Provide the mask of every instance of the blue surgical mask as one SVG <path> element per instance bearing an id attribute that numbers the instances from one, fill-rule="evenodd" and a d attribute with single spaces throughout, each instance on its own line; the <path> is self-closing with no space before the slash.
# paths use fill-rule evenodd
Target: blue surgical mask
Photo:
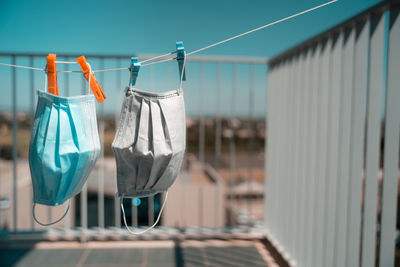
<path id="1" fill-rule="evenodd" d="M 61 97 L 42 91 L 38 91 L 38 100 L 37 107 L 32 129 L 29 153 L 29 161 L 32 181 L 34 201 L 33 214 L 34 219 L 40 224 L 45 225 L 51 225 L 61 220 L 61 218 L 55 222 L 44 224 L 37 221 L 34 211 L 36 204 L 40 204 L 52 206 L 60 205 L 80 192 L 95 164 L 100 152 L 100 143 L 98 133 L 95 106 L 95 99 L 93 95 L 85 95 L 70 97 Z M 69 206 L 63 217 L 67 213 Z"/>

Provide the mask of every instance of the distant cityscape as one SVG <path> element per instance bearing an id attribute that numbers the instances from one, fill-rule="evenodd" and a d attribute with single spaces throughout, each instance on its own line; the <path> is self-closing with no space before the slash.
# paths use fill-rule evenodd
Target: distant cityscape
<path id="1" fill-rule="evenodd" d="M 266 135 L 265 124 L 265 119 L 251 119 L 237 118 L 233 119 L 225 118 L 219 118 L 221 144 L 220 148 L 222 153 L 229 153 L 231 138 L 235 143 L 235 153 L 260 152 L 264 151 L 264 144 Z M 187 127 L 187 147 L 186 151 L 192 153 L 198 153 L 200 148 L 200 128 L 204 126 L 204 153 L 216 153 L 217 118 L 210 118 L 187 117 L 186 121 Z M 13 117 L 11 113 L 4 112 L 0 114 L 0 157 L 9 161 L 12 157 L 13 131 Z M 17 122 L 18 128 L 17 135 L 18 157 L 26 158 L 28 154 L 29 141 L 31 128 L 31 114 L 24 112 L 19 112 L 17 116 Z M 113 157 L 111 149 L 111 144 L 114 137 L 116 125 L 116 116 L 105 116 L 103 120 L 98 117 L 99 131 L 104 128 L 104 153 L 105 157 Z"/>
<path id="2" fill-rule="evenodd" d="M 246 119 L 209 118 L 187 117 L 187 147 L 184 162 L 178 178 L 170 189 L 169 199 L 161 222 L 163 226 L 184 227 L 196 226 L 219 227 L 237 225 L 254 225 L 263 220 L 264 170 L 264 144 L 266 136 L 265 120 L 261 119 L 250 120 Z M 104 140 L 104 159 L 98 161 L 87 182 L 88 226 L 93 228 L 99 224 L 98 218 L 99 176 L 104 177 L 104 190 L 105 226 L 113 226 L 116 220 L 115 199 L 116 185 L 115 180 L 116 170 L 111 145 L 115 134 L 116 120 L 115 116 L 105 116 L 103 120 L 98 118 L 100 140 Z M 7 229 L 12 225 L 13 195 L 12 187 L 13 175 L 13 116 L 9 113 L 0 113 L 0 229 Z M 17 116 L 17 148 L 18 152 L 17 181 L 18 224 L 20 229 L 28 229 L 31 225 L 30 211 L 31 189 L 28 159 L 29 144 L 31 129 L 31 114 L 19 112 Z M 127 220 L 129 224 L 145 225 L 158 214 L 162 198 L 158 195 L 152 201 L 153 215 L 148 211 L 149 203 L 146 198 L 138 208 L 135 222 L 132 207 L 126 202 Z M 80 203 L 80 195 L 74 198 L 68 223 L 72 226 L 80 226 L 82 217 Z M 57 215 L 57 212 L 50 214 L 46 208 L 38 209 L 39 216 L 50 218 Z M 217 142 L 217 132 L 221 138 Z M 102 128 L 105 132 L 102 139 Z M 58 225 L 63 226 L 64 221 Z"/>

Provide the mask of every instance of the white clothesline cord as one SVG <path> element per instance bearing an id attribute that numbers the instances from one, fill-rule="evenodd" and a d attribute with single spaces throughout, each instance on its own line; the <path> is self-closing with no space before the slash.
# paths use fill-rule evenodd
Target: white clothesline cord
<path id="1" fill-rule="evenodd" d="M 16 65 L 4 63 L 0 63 L 0 65 L 13 67 L 18 68 L 22 68 L 27 69 L 38 70 L 43 71 L 46 70 L 41 68 L 27 67 L 29 66 Z"/>
<path id="2" fill-rule="evenodd" d="M 256 28 L 235 36 L 229 38 L 218 42 L 207 46 L 188 53 L 187 52 L 186 56 L 189 56 L 205 50 L 224 43 L 235 39 L 249 34 L 269 27 L 304 14 L 323 7 L 334 3 L 340 0 L 333 0 L 314 7 L 300 12 L 281 19 L 265 25 Z M 143 66 L 147 66 L 151 65 L 165 62 L 169 61 L 174 60 L 177 58 L 175 57 L 171 58 L 154 62 L 146 64 L 141 65 Z M 144 60 L 142 63 L 145 62 Z"/>
<path id="3" fill-rule="evenodd" d="M 176 51 L 174 51 L 169 53 L 168 53 L 158 56 L 145 60 L 144 60 L 139 63 L 143 64 L 143 63 L 155 60 L 161 58 L 174 54 L 176 54 Z"/>
<path id="4" fill-rule="evenodd" d="M 139 62 L 143 65 L 140 66 L 146 66 L 163 62 L 173 60 L 174 58 L 169 59 L 160 61 L 153 62 L 153 63 L 144 64 L 142 63 L 153 61 L 157 59 L 163 58 L 171 55 L 176 53 L 176 51 L 174 51 L 172 52 L 157 56 L 141 61 Z M 131 68 L 126 68 L 127 67 L 123 68 L 116 68 L 110 69 L 96 70 L 92 72 L 100 72 L 115 71 L 124 70 L 128 70 Z"/>
<path id="5" fill-rule="evenodd" d="M 144 64 L 142 63 L 148 62 L 168 56 L 175 54 L 176 54 L 176 51 L 175 51 L 168 53 L 150 58 L 139 62 L 143 65 L 140 66 L 146 66 L 154 64 L 162 63 L 163 62 L 170 61 L 175 59 L 177 58 L 172 58 L 158 61 L 146 64 Z M 124 70 L 128 70 L 131 68 L 126 68 L 127 67 L 123 68 L 118 68 L 110 69 L 96 70 L 92 72 L 100 72 L 115 71 Z"/>
<path id="6" fill-rule="evenodd" d="M 161 63 L 174 60 L 177 58 L 175 56 L 174 58 L 170 58 L 158 61 L 145 64 L 141 65 L 144 67 L 145 66 L 149 66 L 155 64 Z"/>
<path id="7" fill-rule="evenodd" d="M 63 71 L 57 71 L 57 73 L 82 73 L 82 71 L 74 70 L 67 70 Z M 94 72 L 93 70 L 92 72 Z"/>
<path id="8" fill-rule="evenodd" d="M 265 25 L 256 28 L 235 36 L 229 38 L 218 42 L 207 46 L 188 53 L 187 52 L 186 56 L 189 56 L 205 50 L 224 43 L 238 38 L 249 34 L 269 27 L 304 14 L 334 3 L 340 0 L 333 0 L 314 7 L 300 12 L 281 19 Z M 148 64 L 144 64 L 141 66 L 147 66 L 151 65 L 165 62 L 170 61 L 175 59 L 177 58 L 169 58 L 171 59 L 167 59 L 150 63 Z"/>
<path id="9" fill-rule="evenodd" d="M 55 63 L 62 64 L 79 64 L 77 62 L 63 61 L 55 61 Z"/>
<path id="10" fill-rule="evenodd" d="M 42 71 L 46 71 L 46 69 L 40 68 L 31 67 L 27 66 L 10 64 L 4 63 L 0 63 L 0 65 L 13 67 L 20 68 L 36 70 Z M 141 63 L 146 62 L 152 61 L 156 59 L 162 58 L 176 53 L 176 51 L 162 55 L 158 56 L 142 61 Z M 125 70 L 129 70 L 129 68 L 116 68 L 114 69 L 92 70 L 92 72 L 101 72 L 112 71 Z M 65 73 L 81 73 L 81 71 L 67 70 L 58 71 L 56 72 Z M 55 61 L 55 63 L 62 64 L 78 64 L 77 62 L 61 61 Z"/>
<path id="11" fill-rule="evenodd" d="M 269 27 L 307 13 L 339 1 L 340 0 L 333 0 L 314 7 L 300 12 L 278 20 L 273 22 L 256 28 L 248 31 L 229 38 L 218 42 L 193 51 L 186 54 L 188 56 L 198 53 L 205 50 L 227 42 L 249 34 Z M 139 63 L 144 63 L 165 57 L 176 53 L 176 51 L 168 53 L 148 59 L 142 61 Z M 44 71 L 45 69 L 29 67 L 25 66 L 8 64 L 4 63 L 0 63 L 0 65 L 29 69 L 38 70 Z M 145 64 L 142 64 L 143 67 L 161 63 L 174 60 L 177 58 L 175 57 L 169 58 Z M 128 70 L 131 68 L 116 68 L 114 69 L 92 70 L 92 72 L 104 72 L 111 71 Z M 77 64 L 76 62 L 56 61 L 56 63 L 69 64 Z M 81 72 L 79 71 L 56 71 L 59 72 Z"/>
<path id="12" fill-rule="evenodd" d="M 129 70 L 129 68 L 125 68 L 127 67 L 123 68 L 118 68 L 110 69 L 96 70 L 92 71 L 96 73 L 97 72 L 101 72 L 114 71 L 125 70 Z"/>
<path id="13" fill-rule="evenodd" d="M 246 32 L 229 38 L 218 42 L 207 46 L 188 53 L 187 56 L 189 56 L 202 51 L 210 48 L 238 38 L 260 30 L 285 21 L 304 14 L 323 7 L 339 1 L 340 0 L 333 0 L 314 7 L 300 12 L 292 15 L 273 22 L 259 27 Z"/>

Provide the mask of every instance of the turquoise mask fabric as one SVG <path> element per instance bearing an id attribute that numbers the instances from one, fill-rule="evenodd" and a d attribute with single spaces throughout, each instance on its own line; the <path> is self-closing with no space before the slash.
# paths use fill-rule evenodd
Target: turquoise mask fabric
<path id="1" fill-rule="evenodd" d="M 32 129 L 29 153 L 29 162 L 33 187 L 34 203 L 55 206 L 62 204 L 66 201 L 80 192 L 95 164 L 100 152 L 100 143 L 98 133 L 95 106 L 95 99 L 93 95 L 85 95 L 70 97 L 60 97 L 42 91 L 38 91 L 38 101 Z"/>

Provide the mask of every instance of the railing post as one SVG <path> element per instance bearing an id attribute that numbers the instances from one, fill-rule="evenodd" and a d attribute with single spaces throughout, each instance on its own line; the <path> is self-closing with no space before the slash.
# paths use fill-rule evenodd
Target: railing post
<path id="1" fill-rule="evenodd" d="M 80 195 L 80 214 L 81 234 L 80 241 L 82 242 L 86 242 L 87 240 L 88 219 L 88 203 L 87 188 L 87 184 L 86 182 L 82 189 Z M 82 94 L 87 94 L 87 88 L 86 81 L 83 77 L 81 80 L 82 84 L 81 85 L 81 90 Z"/>
<path id="2" fill-rule="evenodd" d="M 236 159 L 235 140 L 236 126 L 234 125 L 235 115 L 236 96 L 237 84 L 237 66 L 235 62 L 232 66 L 232 88 L 231 107 L 231 111 L 230 126 L 232 133 L 231 133 L 229 153 L 230 153 L 230 209 L 231 207 L 230 225 L 231 227 L 235 225 L 235 202 L 236 202 L 234 198 L 233 189 L 235 185 L 236 175 Z"/>
<path id="3" fill-rule="evenodd" d="M 121 108 L 121 97 L 124 95 L 121 93 L 125 91 L 122 87 L 121 82 L 121 71 L 116 72 L 116 96 L 117 94 L 115 106 L 116 107 L 115 114 L 115 132 L 118 127 L 119 119 Z M 121 215 L 120 200 L 118 196 L 114 194 L 114 221 L 115 227 L 119 230 L 121 227 Z M 117 58 L 116 62 L 117 68 L 121 68 L 121 60 Z M 118 188 L 116 188 L 116 191 L 118 191 Z"/>
<path id="4" fill-rule="evenodd" d="M 17 103 L 17 79 L 16 68 L 12 68 L 12 103 L 13 125 L 13 145 L 12 149 L 13 167 L 13 232 L 17 232 L 18 228 L 17 227 L 17 217 L 18 219 L 17 213 L 18 209 L 17 208 L 18 203 L 17 202 L 17 182 L 18 174 L 17 176 L 18 153 L 18 135 L 17 137 L 18 129 Z M 12 64 L 16 65 L 16 57 L 14 54 L 12 57 Z"/>
<path id="5" fill-rule="evenodd" d="M 200 102 L 199 100 L 200 107 L 199 111 L 200 115 L 199 136 L 199 158 L 201 170 L 202 172 L 204 171 L 205 149 L 205 120 L 204 115 L 205 117 L 204 108 L 204 99 L 205 89 L 204 85 L 205 75 L 204 71 L 205 65 L 204 67 L 204 62 L 201 62 L 200 65 Z M 199 187 L 199 197 L 198 201 L 199 209 L 198 226 L 200 227 L 204 226 L 203 217 L 203 189 L 204 185 L 202 183 Z"/>
<path id="6" fill-rule="evenodd" d="M 98 162 L 100 166 L 99 165 L 98 188 L 98 225 L 101 231 L 104 230 L 105 225 L 104 210 L 104 173 L 105 169 L 104 162 L 104 126 L 104 103 L 99 105 L 100 110 L 99 131 L 101 147 L 100 157 Z M 100 72 L 99 81 L 102 84 L 104 84 L 104 72 Z M 104 69 L 104 58 L 100 58 L 100 69 Z"/>
<path id="7" fill-rule="evenodd" d="M 152 196 L 148 197 L 148 223 L 149 225 L 153 225 L 154 221 L 154 197 L 156 196 Z M 150 68 L 150 86 L 151 90 L 154 90 L 155 86 L 154 84 L 155 84 L 154 66 L 153 64 Z"/>
<path id="8" fill-rule="evenodd" d="M 69 79 L 69 73 L 64 73 L 64 88 L 61 90 L 64 91 L 66 96 L 70 96 Z M 70 209 L 67 214 L 65 218 L 64 229 L 67 231 L 71 229 L 71 214 L 74 209 Z M 68 71 L 69 69 L 69 64 L 65 64 L 65 70 Z M 71 200 L 71 204 L 74 204 L 76 199 L 75 196 L 73 200 Z M 69 61 L 69 57 L 65 57 L 65 61 Z"/>
<path id="9" fill-rule="evenodd" d="M 35 98 L 34 75 L 34 70 L 30 70 L 30 95 L 29 93 L 30 99 L 30 124 L 32 128 L 35 114 L 35 104 L 34 100 Z M 32 190 L 29 190 L 29 201 L 31 207 L 33 204 L 33 194 Z M 35 227 L 35 224 L 32 216 L 30 216 L 30 219 L 31 231 L 34 231 Z M 31 56 L 29 58 L 29 63 L 32 67 L 34 64 L 34 58 L 35 57 Z"/>
<path id="10" fill-rule="evenodd" d="M 216 76 L 216 123 L 215 146 L 215 168 L 218 173 L 220 167 L 221 149 L 221 130 L 222 132 L 220 108 L 221 104 L 221 63 L 217 63 Z M 214 222 L 214 227 L 217 227 L 219 224 L 219 213 L 221 212 L 219 208 L 219 190 L 220 184 L 218 180 L 216 180 L 215 183 L 214 199 L 215 203 Z"/>
<path id="11" fill-rule="evenodd" d="M 252 163 L 253 141 L 253 137 L 254 129 L 252 120 L 253 118 L 254 96 L 254 66 L 253 64 L 249 64 L 249 98 L 248 121 L 248 142 L 247 169 L 247 190 L 248 194 L 247 199 L 247 207 L 248 219 L 252 219 L 252 214 L 251 216 L 252 211 L 250 202 L 251 198 L 251 193 L 252 171 Z"/>

